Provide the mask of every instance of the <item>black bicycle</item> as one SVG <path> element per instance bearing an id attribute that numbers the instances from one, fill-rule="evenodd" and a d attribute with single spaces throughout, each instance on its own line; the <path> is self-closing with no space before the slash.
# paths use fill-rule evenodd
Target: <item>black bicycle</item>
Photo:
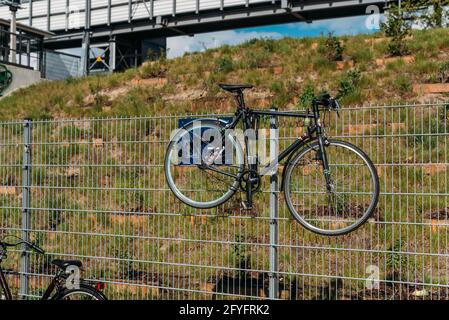
<path id="1" fill-rule="evenodd" d="M 338 101 L 327 94 L 314 98 L 310 110 L 294 112 L 267 110 L 252 110 L 246 106 L 243 91 L 253 87 L 249 85 L 236 85 L 220 84 L 221 88 L 233 94 L 237 102 L 237 110 L 233 119 L 208 118 L 191 121 L 174 134 L 168 146 L 165 157 L 165 174 L 168 185 L 176 197 L 189 206 L 203 209 L 215 207 L 227 201 L 239 190 L 245 192 L 246 198 L 242 203 L 244 209 L 251 209 L 253 194 L 259 190 L 261 185 L 261 177 L 285 159 L 281 185 L 287 206 L 294 218 L 308 230 L 323 235 L 343 235 L 360 227 L 373 213 L 377 205 L 379 193 L 379 181 L 376 169 L 367 155 L 359 148 L 348 142 L 327 138 L 320 116 L 323 111 L 338 111 L 340 107 Z M 251 152 L 251 141 L 259 140 L 258 131 L 261 118 L 266 116 L 303 118 L 309 123 L 305 133 L 278 155 L 276 159 L 266 166 L 260 166 L 258 156 Z M 254 135 L 244 134 L 243 140 L 234 132 L 240 122 L 244 133 L 250 131 Z"/>
<path id="2" fill-rule="evenodd" d="M 76 280 L 76 270 L 79 270 L 82 266 L 81 261 L 75 260 L 53 260 L 52 264 L 58 267 L 58 271 L 41 298 L 41 300 L 107 300 L 106 296 L 101 291 L 104 286 L 102 283 L 92 283 L 82 279 Z M 45 251 L 34 244 L 14 236 L 9 236 L 20 240 L 12 244 L 10 242 L 0 241 L 0 289 L 2 289 L 4 299 L 9 300 L 13 300 L 13 297 L 5 276 L 4 272 L 1 266 L 2 261 L 7 258 L 8 247 L 15 247 L 23 244 L 28 248 L 40 254 L 45 254 Z"/>

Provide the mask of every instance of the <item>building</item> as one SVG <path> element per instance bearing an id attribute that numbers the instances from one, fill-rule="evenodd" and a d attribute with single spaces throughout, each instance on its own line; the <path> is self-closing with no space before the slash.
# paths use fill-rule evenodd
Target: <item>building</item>
<path id="1" fill-rule="evenodd" d="M 0 18 L 0 63 L 5 64 L 9 64 L 44 72 L 44 39 L 52 36 L 53 33 L 32 27 L 19 23 L 17 24 L 16 41 L 16 47 L 11 49 L 10 44 L 11 40 L 10 23 L 9 19 Z M 15 55 L 14 62 L 11 56 Z"/>
<path id="2" fill-rule="evenodd" d="M 0 63 L 2 74 L 1 95 L 5 95 L 14 90 L 37 82 L 45 77 L 45 60 L 44 39 L 52 36 L 52 33 L 38 29 L 19 23 L 16 26 L 16 33 L 11 33 L 11 21 L 2 17 L 0 20 Z M 15 42 L 16 44 L 13 48 L 10 42 Z M 15 35 L 13 39 L 11 35 Z"/>
<path id="3" fill-rule="evenodd" d="M 149 53 L 153 55 L 164 52 L 167 37 L 185 35 L 255 26 L 302 21 L 309 23 L 316 20 L 367 14 L 377 10 L 380 14 L 390 1 L 386 0 L 21 0 L 22 9 L 17 12 L 17 21 L 28 26 L 53 33 L 53 36 L 45 40 L 45 48 L 53 50 L 76 48 L 82 48 L 80 64 L 83 74 L 99 71 L 111 71 L 121 70 L 138 65 L 148 58 Z M 0 7 L 0 17 L 7 15 L 8 7 Z"/>

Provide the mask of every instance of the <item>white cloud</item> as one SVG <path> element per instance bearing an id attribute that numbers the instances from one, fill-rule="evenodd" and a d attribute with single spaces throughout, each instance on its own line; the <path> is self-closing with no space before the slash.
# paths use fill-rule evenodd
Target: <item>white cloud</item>
<path id="1" fill-rule="evenodd" d="M 369 32 L 374 30 L 368 28 L 366 23 L 368 19 L 372 19 L 373 15 L 367 15 L 363 16 L 358 16 L 324 20 L 314 21 L 310 24 L 300 23 L 289 24 L 289 29 L 298 29 L 298 32 L 307 33 L 316 35 L 318 31 L 324 34 L 331 32 L 337 35 L 350 35 Z M 381 17 L 382 16 L 378 16 L 378 21 L 373 21 L 380 23 Z M 375 27 L 380 28 L 380 25 Z"/>
<path id="2" fill-rule="evenodd" d="M 235 45 L 254 38 L 273 38 L 275 39 L 280 38 L 284 35 L 276 32 L 238 32 L 230 30 L 231 31 L 226 31 L 195 35 L 194 37 L 184 36 L 169 38 L 167 39 L 168 57 L 171 58 L 182 56 L 185 52 L 202 51 L 206 49 L 219 47 L 226 44 L 231 45 Z"/>

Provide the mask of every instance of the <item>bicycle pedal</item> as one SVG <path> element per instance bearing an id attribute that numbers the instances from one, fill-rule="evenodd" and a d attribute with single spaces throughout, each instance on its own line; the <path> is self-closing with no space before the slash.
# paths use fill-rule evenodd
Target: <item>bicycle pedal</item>
<path id="1" fill-rule="evenodd" d="M 247 201 L 242 201 L 242 205 L 244 210 L 252 210 L 252 203 L 250 203 Z"/>

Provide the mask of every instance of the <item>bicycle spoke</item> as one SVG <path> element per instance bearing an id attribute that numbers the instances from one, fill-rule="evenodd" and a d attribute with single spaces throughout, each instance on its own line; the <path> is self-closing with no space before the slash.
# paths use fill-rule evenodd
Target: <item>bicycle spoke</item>
<path id="1" fill-rule="evenodd" d="M 211 172 L 210 172 L 206 169 L 205 168 L 204 172 L 214 179 L 219 182 L 223 182 L 223 180 L 216 176 Z M 228 187 L 232 187 L 232 184 L 227 184 Z M 212 171 L 215 172 L 217 171 Z"/>

